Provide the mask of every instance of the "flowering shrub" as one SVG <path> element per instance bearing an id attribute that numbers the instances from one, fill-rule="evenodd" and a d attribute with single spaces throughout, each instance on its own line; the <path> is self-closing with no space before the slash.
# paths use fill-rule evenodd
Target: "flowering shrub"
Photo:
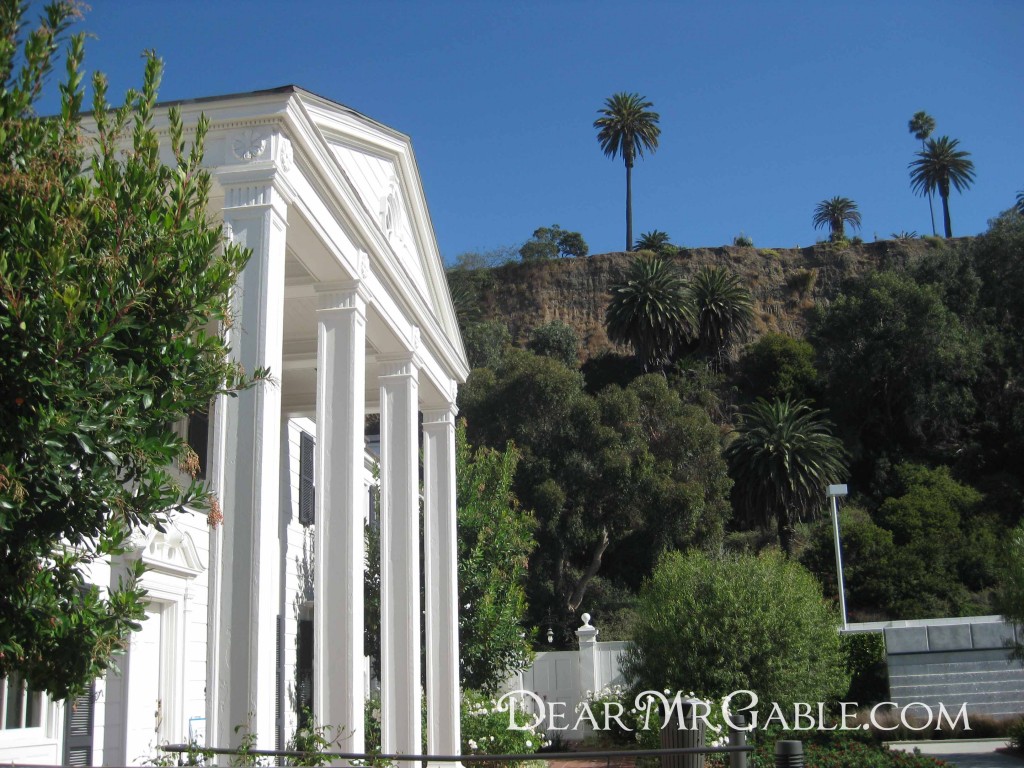
<path id="1" fill-rule="evenodd" d="M 495 700 L 475 691 L 463 691 L 461 720 L 462 754 L 528 754 L 550 745 L 543 731 L 524 727 L 531 723 L 534 718 L 517 706 L 513 713 L 514 722 L 525 729 L 509 729 L 509 713 L 507 709 L 500 708 Z M 372 697 L 366 703 L 365 728 L 366 752 L 371 753 L 381 753 L 381 703 L 379 697 Z M 489 766 L 497 764 L 475 762 L 473 766 Z M 509 766 L 515 768 L 516 763 L 501 763 L 502 768 Z M 427 755 L 427 746 L 424 740 L 423 753 Z M 427 731 L 424 726 L 423 732 L 425 741 Z"/>
<path id="2" fill-rule="evenodd" d="M 507 708 L 499 707 L 495 700 L 473 691 L 466 691 L 463 695 L 461 722 L 463 749 L 464 754 L 528 754 L 550 745 L 543 731 L 530 728 L 523 730 L 509 729 L 509 712 Z M 520 726 L 527 726 L 534 719 L 517 706 L 513 711 L 514 722 Z M 474 763 L 474 765 L 490 765 L 487 763 Z"/>
<path id="3" fill-rule="evenodd" d="M 660 733 L 662 726 L 662 698 L 651 692 L 634 697 L 624 686 L 618 685 L 604 688 L 595 692 L 587 691 L 586 698 L 576 709 L 578 715 L 587 706 L 601 729 L 597 735 L 599 740 L 603 738 L 615 744 L 634 744 L 644 749 L 655 749 L 661 746 Z M 722 712 L 722 701 L 699 696 L 692 691 L 681 697 L 683 701 L 691 701 L 706 722 L 705 742 L 708 747 L 728 746 L 729 734 L 728 725 Z M 677 694 L 667 689 L 662 694 L 671 707 Z M 687 715 L 686 724 L 691 723 L 693 715 Z"/>

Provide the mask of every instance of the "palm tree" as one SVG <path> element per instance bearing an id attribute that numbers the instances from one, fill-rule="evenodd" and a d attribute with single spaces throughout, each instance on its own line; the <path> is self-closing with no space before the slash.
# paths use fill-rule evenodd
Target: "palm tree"
<path id="1" fill-rule="evenodd" d="M 1018 213 L 1024 216 L 1024 190 L 1017 193 L 1016 199 L 1016 203 L 1015 207 Z"/>
<path id="2" fill-rule="evenodd" d="M 694 320 L 695 334 L 700 346 L 711 358 L 716 368 L 721 369 L 726 350 L 734 340 L 742 340 L 750 330 L 754 317 L 752 299 L 750 293 L 738 277 L 723 267 L 703 267 L 696 274 L 686 290 Z"/>
<path id="3" fill-rule="evenodd" d="M 604 108 L 599 110 L 600 117 L 593 124 L 598 130 L 598 141 L 607 157 L 623 156 L 626 168 L 626 251 L 632 250 L 632 219 L 631 174 L 636 156 L 642 157 L 645 149 L 653 153 L 657 149 L 660 130 L 658 126 L 659 114 L 648 109 L 654 105 L 639 94 L 620 92 L 606 99 Z"/>
<path id="4" fill-rule="evenodd" d="M 738 511 L 750 521 L 766 528 L 775 520 L 781 547 L 788 557 L 793 554 L 795 522 L 813 517 L 823 510 L 826 486 L 837 481 L 844 474 L 846 453 L 840 441 L 831 432 L 831 425 L 824 417 L 824 412 L 812 409 L 809 401 L 792 402 L 788 399 L 768 401 L 760 398 L 742 411 L 736 439 L 724 450 L 735 484 L 733 492 Z"/>
<path id="5" fill-rule="evenodd" d="M 952 237 L 948 200 L 951 185 L 959 192 L 969 188 L 974 179 L 974 166 L 972 161 L 968 159 L 970 153 L 962 150 L 958 150 L 959 140 L 943 136 L 938 139 L 929 139 L 921 152 L 917 153 L 918 159 L 910 163 L 912 188 L 918 195 L 937 189 L 942 200 L 943 208 L 945 237 Z"/>
<path id="6" fill-rule="evenodd" d="M 609 339 L 617 343 L 631 346 L 647 372 L 653 367 L 662 369 L 671 359 L 677 347 L 687 339 L 692 318 L 685 294 L 685 286 L 675 266 L 660 257 L 641 257 L 633 260 L 622 281 L 610 286 L 612 297 L 606 311 L 605 324 Z"/>
<path id="7" fill-rule="evenodd" d="M 638 251 L 646 250 L 658 253 L 662 253 L 665 248 L 670 245 L 670 236 L 665 232 L 658 230 L 642 233 L 633 250 Z"/>
<path id="8" fill-rule="evenodd" d="M 830 238 L 833 242 L 845 239 L 845 224 L 849 223 L 852 227 L 859 229 L 861 225 L 861 217 L 856 202 L 844 197 L 834 197 L 819 203 L 815 209 L 813 220 L 814 229 L 819 229 L 828 225 L 830 232 Z"/>
<path id="9" fill-rule="evenodd" d="M 936 125 L 934 118 L 924 111 L 917 111 L 908 123 L 908 128 L 915 138 L 921 141 L 923 151 L 925 148 L 925 140 L 929 138 L 931 134 L 935 129 Z M 935 225 L 931 191 L 929 190 L 927 197 L 928 197 L 933 236 L 937 234 Z"/>

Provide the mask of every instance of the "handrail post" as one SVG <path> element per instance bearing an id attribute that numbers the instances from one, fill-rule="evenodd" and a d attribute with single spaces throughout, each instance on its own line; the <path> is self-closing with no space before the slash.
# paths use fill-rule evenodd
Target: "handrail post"
<path id="1" fill-rule="evenodd" d="M 742 715 L 735 715 L 732 719 L 734 727 L 730 727 L 729 740 L 729 745 L 733 747 L 741 747 L 746 745 L 746 718 Z M 747 751 L 737 751 L 729 753 L 729 762 L 730 768 L 747 768 Z"/>
<path id="2" fill-rule="evenodd" d="M 775 762 L 776 768 L 803 768 L 804 764 L 804 754 L 802 741 L 796 740 L 778 740 L 775 746 Z"/>

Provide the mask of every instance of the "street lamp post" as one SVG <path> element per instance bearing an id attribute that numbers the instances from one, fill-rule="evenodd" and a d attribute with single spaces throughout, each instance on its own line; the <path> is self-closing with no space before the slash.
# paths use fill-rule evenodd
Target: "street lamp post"
<path id="1" fill-rule="evenodd" d="M 828 485 L 826 496 L 831 499 L 831 509 L 834 532 L 837 573 L 838 579 L 840 608 L 842 617 L 842 627 L 844 631 L 848 628 L 841 550 L 837 502 L 837 497 L 846 496 L 848 492 L 847 485 L 843 484 Z"/>

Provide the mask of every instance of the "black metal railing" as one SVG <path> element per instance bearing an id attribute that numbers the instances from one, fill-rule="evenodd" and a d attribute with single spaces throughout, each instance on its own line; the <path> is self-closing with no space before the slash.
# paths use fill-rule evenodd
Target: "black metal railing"
<path id="1" fill-rule="evenodd" d="M 385 763 L 420 763 L 424 766 L 432 762 L 475 764 L 482 763 L 516 763 L 532 761 L 605 761 L 609 767 L 613 760 L 652 758 L 692 755 L 725 754 L 730 756 L 730 768 L 746 768 L 746 756 L 755 749 L 752 745 L 739 744 L 717 747 L 708 746 L 629 750 L 603 750 L 560 752 L 541 752 L 518 754 L 494 754 L 426 755 L 379 753 L 325 752 L 307 752 L 283 750 L 208 748 L 177 744 L 170 744 L 159 747 L 163 752 L 183 754 L 191 753 L 206 756 L 224 756 L 274 759 L 277 765 L 288 766 L 293 761 L 308 765 L 311 758 L 322 759 L 331 763 L 343 761 L 359 765 L 370 766 Z"/>

